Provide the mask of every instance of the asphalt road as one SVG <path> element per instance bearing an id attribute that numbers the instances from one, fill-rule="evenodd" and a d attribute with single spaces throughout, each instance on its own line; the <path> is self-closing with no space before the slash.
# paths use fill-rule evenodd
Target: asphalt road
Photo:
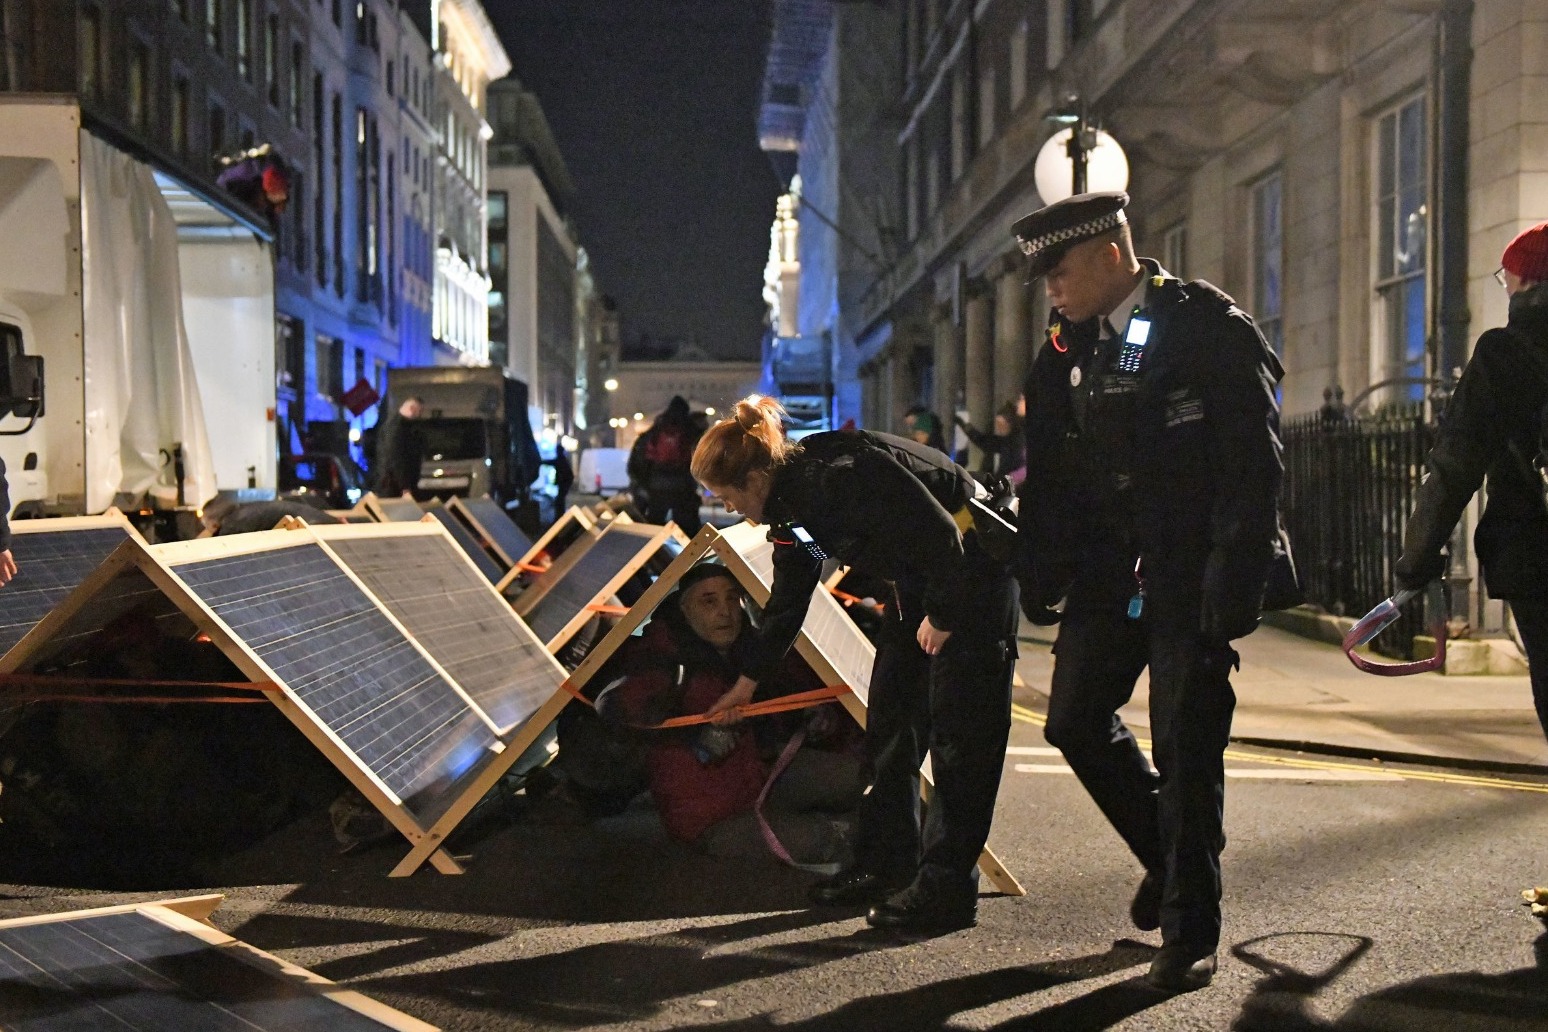
<path id="1" fill-rule="evenodd" d="M 448 1029 L 618 1029 L 827 1030 L 1054 1029 L 1479 1030 L 1548 1029 L 1548 934 L 1520 903 L 1520 889 L 1548 878 L 1548 784 L 1490 784 L 1476 776 L 1234 749 L 1229 762 L 1226 945 L 1215 986 L 1183 997 L 1160 997 L 1139 980 L 1159 939 L 1128 927 L 1126 914 L 1139 869 L 1042 738 L 1034 715 L 1019 708 L 992 845 L 1028 889 L 1025 898 L 985 896 L 978 928 L 926 941 L 899 941 L 869 931 L 858 913 L 805 910 L 806 875 L 765 864 L 708 860 L 661 838 L 649 819 L 625 820 L 605 829 L 505 822 L 473 845 L 468 875 L 384 878 L 403 850 L 397 843 L 346 857 L 335 855 L 323 817 L 304 820 L 210 873 L 228 895 L 214 922 L 246 941 Z M 12 916 L 174 894 L 206 885 L 172 885 L 137 897 L 0 885 L 0 915 Z"/>

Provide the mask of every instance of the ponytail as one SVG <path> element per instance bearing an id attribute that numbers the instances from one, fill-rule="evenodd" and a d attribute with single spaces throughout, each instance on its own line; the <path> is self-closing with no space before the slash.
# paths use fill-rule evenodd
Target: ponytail
<path id="1" fill-rule="evenodd" d="M 752 474 L 767 471 L 784 463 L 800 447 L 785 436 L 783 425 L 785 410 L 774 398 L 754 394 L 737 402 L 732 416 L 715 424 L 702 435 L 691 462 L 691 473 L 700 483 L 712 487 L 742 488 Z"/>

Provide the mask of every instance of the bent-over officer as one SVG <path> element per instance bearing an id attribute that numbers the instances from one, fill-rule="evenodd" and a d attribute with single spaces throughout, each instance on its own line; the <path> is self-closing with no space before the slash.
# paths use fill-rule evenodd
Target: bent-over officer
<path id="1" fill-rule="evenodd" d="M 813 888 L 812 899 L 822 905 L 872 904 L 867 921 L 887 929 L 943 931 L 976 923 L 978 859 L 987 842 L 1009 734 L 1011 685 L 1016 653 L 1017 589 L 984 502 L 994 503 L 971 476 L 937 450 L 889 434 L 851 430 L 813 434 L 796 443 L 784 435 L 781 407 L 770 398 L 753 396 L 737 403 L 733 416 L 707 430 L 691 462 L 695 478 L 751 522 L 769 525 L 775 572 L 758 639 L 744 660 L 740 680 L 709 712 L 715 715 L 747 702 L 797 638 L 826 556 L 893 584 L 871 674 L 865 739 L 867 792 L 860 801 L 853 864 Z M 921 833 L 919 772 L 927 750 L 932 758 L 934 789 Z"/>
<path id="2" fill-rule="evenodd" d="M 1223 760 L 1235 699 L 1228 677 L 1239 658 L 1229 643 L 1255 629 L 1275 542 L 1282 466 L 1275 388 L 1283 369 L 1249 316 L 1226 295 L 1203 280 L 1183 284 L 1152 260 L 1136 258 L 1125 215 L 1126 193 L 1081 194 L 1024 216 L 1013 228 L 1034 279 L 1043 275 L 1052 312 L 1047 342 L 1035 359 L 1026 386 L 1027 473 L 1021 509 L 1024 609 L 1035 622 L 1053 622 L 1063 599 L 1046 733 L 1146 871 L 1130 912 L 1141 930 L 1161 929 L 1163 943 L 1146 976 L 1152 985 L 1172 992 L 1201 988 L 1213 979 L 1220 932 Z M 1118 714 L 1148 665 L 1154 770 Z"/>

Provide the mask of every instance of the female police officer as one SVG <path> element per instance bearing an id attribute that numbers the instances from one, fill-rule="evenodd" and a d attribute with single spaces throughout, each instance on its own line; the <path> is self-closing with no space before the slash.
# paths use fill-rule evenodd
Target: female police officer
<path id="1" fill-rule="evenodd" d="M 751 522 L 770 526 L 775 576 L 758 640 L 735 685 L 710 712 L 727 722 L 777 664 L 799 633 L 824 558 L 831 557 L 891 582 L 895 589 L 878 642 L 868 699 L 867 776 L 871 787 L 861 803 L 854 864 L 812 889 L 813 901 L 828 905 L 873 904 L 867 920 L 876 927 L 937 931 L 976 923 L 977 860 L 987 841 L 1010 727 L 1009 702 L 1015 652 L 1017 589 L 1005 563 L 989 556 L 971 522 L 969 503 L 983 493 L 968 474 L 934 449 L 884 433 L 840 431 L 811 435 L 798 444 L 784 437 L 781 406 L 756 394 L 736 404 L 735 416 L 708 429 L 691 460 L 694 477 Z M 932 757 L 934 788 L 922 836 L 919 817 L 919 770 L 927 749 Z"/>

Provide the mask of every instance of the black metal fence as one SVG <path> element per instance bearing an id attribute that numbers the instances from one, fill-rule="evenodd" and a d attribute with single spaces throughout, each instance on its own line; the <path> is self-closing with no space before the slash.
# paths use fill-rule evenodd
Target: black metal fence
<path id="1" fill-rule="evenodd" d="M 1423 472 L 1424 458 L 1433 441 L 1433 429 L 1425 420 L 1422 405 L 1388 407 L 1380 413 L 1355 420 L 1314 415 L 1285 421 L 1282 427 L 1286 467 L 1284 514 L 1306 600 L 1338 615 L 1362 615 L 1395 591 L 1392 569 L 1401 552 L 1403 531 Z M 1413 637 L 1424 627 L 1422 595 L 1405 607 L 1403 617 L 1372 644 L 1383 654 L 1413 658 Z"/>

